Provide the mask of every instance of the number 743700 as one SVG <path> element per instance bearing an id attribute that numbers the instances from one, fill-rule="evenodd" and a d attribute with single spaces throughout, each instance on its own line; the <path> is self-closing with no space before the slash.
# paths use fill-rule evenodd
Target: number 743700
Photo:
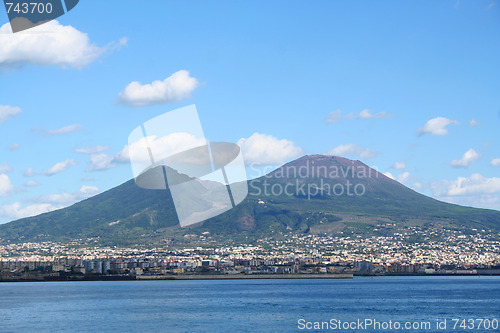
<path id="1" fill-rule="evenodd" d="M 478 329 L 482 328 L 487 330 L 492 329 L 496 330 L 499 326 L 499 323 L 497 319 L 491 319 L 493 320 L 487 319 L 452 319 L 453 323 L 453 328 L 454 330 L 460 328 L 465 330 L 469 330 Z"/>
<path id="2" fill-rule="evenodd" d="M 30 2 L 31 3 L 24 2 L 26 3 L 16 3 L 14 7 L 14 3 L 5 3 L 7 7 L 7 13 L 10 13 L 12 11 L 16 13 L 31 14 L 43 14 L 45 13 L 50 14 L 52 11 L 52 5 L 50 2 L 46 3 Z"/>

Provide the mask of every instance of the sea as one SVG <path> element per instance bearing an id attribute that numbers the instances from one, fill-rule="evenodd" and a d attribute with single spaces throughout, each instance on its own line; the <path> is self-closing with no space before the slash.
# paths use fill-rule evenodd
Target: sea
<path id="1" fill-rule="evenodd" d="M 500 277 L 472 276 L 468 277 L 406 276 L 402 277 L 355 277 L 351 279 L 294 279 L 278 280 L 118 281 L 62 282 L 26 282 L 0 283 L 0 332 L 472 332 L 500 332 Z"/>

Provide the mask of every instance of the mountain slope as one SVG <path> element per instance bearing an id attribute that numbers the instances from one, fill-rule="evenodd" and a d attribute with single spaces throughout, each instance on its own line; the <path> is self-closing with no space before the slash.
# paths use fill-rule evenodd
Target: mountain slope
<path id="1" fill-rule="evenodd" d="M 228 221 L 253 221 L 254 225 L 250 227 L 247 222 L 241 222 L 245 229 L 255 231 L 262 229 L 261 222 L 266 219 L 264 229 L 268 228 L 270 223 L 282 227 L 275 230 L 283 231 L 294 227 L 283 222 L 283 214 L 298 213 L 302 216 L 306 213 L 315 213 L 316 218 L 306 216 L 299 230 L 308 230 L 321 222 L 325 224 L 342 220 L 351 221 L 394 222 L 398 224 L 406 223 L 433 226 L 444 226 L 454 228 L 475 228 L 500 230 L 500 211 L 472 208 L 442 202 L 416 192 L 376 171 L 359 161 L 355 161 L 340 157 L 320 155 L 309 155 L 288 163 L 267 175 L 249 182 L 249 197 L 235 209 L 205 222 L 205 225 L 217 224 L 221 227 Z M 259 198 L 265 201 L 265 208 L 255 204 Z M 288 186 L 288 193 L 280 193 L 279 189 Z M 357 196 L 354 189 L 357 185 L 359 189 Z M 351 196 L 347 192 L 347 188 L 351 189 Z M 271 191 L 274 186 L 276 191 Z"/>
<path id="2" fill-rule="evenodd" d="M 408 217 L 412 216 L 427 217 L 439 217 L 456 218 L 464 221 L 476 217 L 490 227 L 498 227 L 500 212 L 491 210 L 476 209 L 442 202 L 416 192 L 378 172 L 359 161 L 354 161 L 340 157 L 319 155 L 313 155 L 300 158 L 271 173 L 268 177 L 274 183 L 290 183 L 296 180 L 311 184 L 328 184 L 332 187 L 339 184 L 343 185 L 344 191 L 343 195 L 337 195 L 340 191 L 329 196 L 316 195 L 328 201 L 321 202 L 327 205 L 329 210 L 333 212 L 358 213 L 386 216 Z M 321 171 L 304 178 L 300 176 L 298 171 L 296 177 L 292 172 L 301 168 L 309 170 L 313 169 Z M 346 195 L 347 182 L 351 182 L 351 196 Z M 310 207 L 317 203 L 312 200 L 308 202 L 302 202 L 303 206 Z M 361 189 L 357 195 L 354 190 L 356 184 Z M 292 198 L 300 198 L 304 197 L 296 195 Z M 325 175 L 325 170 L 331 171 Z M 293 170 L 287 173 L 287 169 Z M 281 200 L 287 200 L 280 197 Z"/>
<path id="3" fill-rule="evenodd" d="M 159 190 L 147 190 L 137 187 L 133 179 L 123 184 L 98 195 L 75 204 L 67 208 L 11 222 L 0 226 L 0 238 L 14 240 L 30 240 L 75 239 L 104 236 L 106 238 L 124 238 L 135 237 L 137 233 L 146 230 L 154 230 L 177 225 L 177 218 L 169 191 Z"/>
<path id="4" fill-rule="evenodd" d="M 471 208 L 441 202 L 418 193 L 368 167 L 361 162 L 333 156 L 311 155 L 295 160 L 260 178 L 249 181 L 249 195 L 241 204 L 225 213 L 190 228 L 180 228 L 169 190 L 148 190 L 140 188 L 132 180 L 101 194 L 60 210 L 0 225 L 0 239 L 5 242 L 84 239 L 95 238 L 101 243 L 112 244 L 154 243 L 166 238 L 182 238 L 189 234 L 201 235 L 204 231 L 224 238 L 257 237 L 273 235 L 282 235 L 288 232 L 336 232 L 360 222 L 364 223 L 360 231 L 367 225 L 372 227 L 378 223 L 431 225 L 458 228 L 485 228 L 495 230 L 500 230 L 500 211 Z"/>

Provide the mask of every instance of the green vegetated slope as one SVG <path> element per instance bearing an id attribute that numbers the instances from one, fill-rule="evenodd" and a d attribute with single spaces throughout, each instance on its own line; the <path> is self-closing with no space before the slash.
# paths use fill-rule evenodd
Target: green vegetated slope
<path id="1" fill-rule="evenodd" d="M 366 231 L 366 221 L 400 224 L 417 223 L 430 226 L 444 225 L 456 228 L 475 228 L 500 230 L 500 211 L 464 207 L 442 202 L 418 193 L 372 169 L 361 162 L 333 156 L 309 155 L 288 163 L 267 175 L 249 182 L 249 195 L 241 204 L 226 212 L 202 223 L 186 228 L 180 228 L 169 190 L 149 190 L 138 187 L 133 180 L 66 208 L 0 225 L 0 239 L 5 242 L 82 239 L 97 238 L 103 244 L 145 244 L 158 242 L 162 239 L 209 232 L 213 236 L 237 239 L 241 237 L 260 237 L 291 232 L 339 231 L 347 227 L 357 226 L 356 230 L 361 233 Z M 194 209 L 203 210 L 208 206 L 208 202 L 192 202 Z M 201 182 L 193 191 L 205 191 Z"/>

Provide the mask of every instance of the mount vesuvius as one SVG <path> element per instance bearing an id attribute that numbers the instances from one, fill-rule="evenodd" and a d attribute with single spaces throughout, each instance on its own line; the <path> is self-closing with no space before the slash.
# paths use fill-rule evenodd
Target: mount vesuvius
<path id="1" fill-rule="evenodd" d="M 25 218 L 0 225 L 0 242 L 7 242 L 87 240 L 91 238 L 106 245 L 145 244 L 149 245 L 171 239 L 185 240 L 191 235 L 209 235 L 216 238 L 225 239 L 251 238 L 272 236 L 283 237 L 292 233 L 370 233 L 382 224 L 396 226 L 415 225 L 469 230 L 473 228 L 500 231 L 500 211 L 466 207 L 442 202 L 418 193 L 387 177 L 361 162 L 335 156 L 317 155 L 307 155 L 284 165 L 265 176 L 248 181 L 249 195 L 242 203 L 227 212 L 196 225 L 186 228 L 180 228 L 169 190 L 147 190 L 139 187 L 131 180 L 114 188 L 66 208 L 32 217 Z M 204 191 L 211 184 L 200 182 L 199 191 Z"/>

